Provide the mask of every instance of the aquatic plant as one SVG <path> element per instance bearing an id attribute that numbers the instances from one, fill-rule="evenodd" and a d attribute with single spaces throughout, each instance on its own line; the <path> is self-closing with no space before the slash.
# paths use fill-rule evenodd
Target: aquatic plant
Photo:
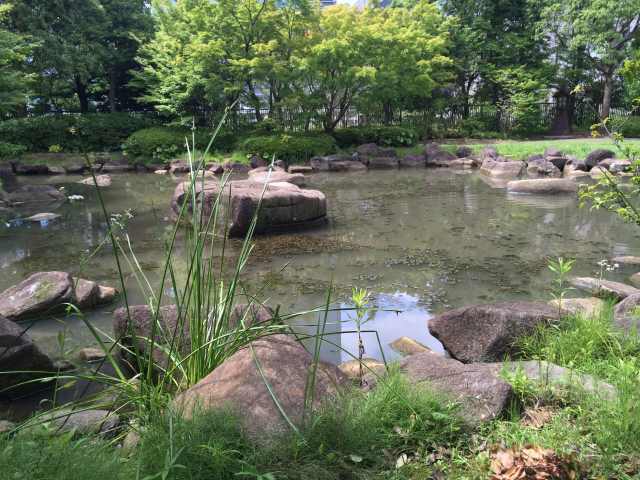
<path id="1" fill-rule="evenodd" d="M 566 259 L 562 257 L 558 257 L 557 259 L 548 259 L 548 267 L 555 276 L 553 284 L 552 296 L 558 305 L 558 315 L 561 316 L 563 302 L 566 295 L 570 289 L 566 287 L 567 279 L 574 265 L 575 261 L 574 259 Z"/>
<path id="2" fill-rule="evenodd" d="M 364 289 L 353 288 L 351 299 L 355 308 L 355 319 L 358 343 L 359 378 L 359 383 L 361 387 L 364 386 L 364 376 L 363 361 L 365 352 L 365 348 L 362 336 L 362 325 L 367 321 L 366 317 L 369 312 L 370 293 Z"/>

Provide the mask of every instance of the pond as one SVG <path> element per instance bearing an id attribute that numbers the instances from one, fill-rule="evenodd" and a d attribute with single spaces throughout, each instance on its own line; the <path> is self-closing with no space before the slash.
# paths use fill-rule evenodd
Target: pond
<path id="1" fill-rule="evenodd" d="M 546 264 L 549 257 L 565 256 L 578 259 L 573 273 L 591 276 L 599 272 L 598 261 L 615 255 L 638 254 L 640 245 L 639 229 L 623 223 L 611 214 L 580 208 L 575 197 L 512 195 L 490 185 L 476 172 L 411 168 L 406 170 L 315 174 L 308 178 L 308 187 L 326 192 L 329 208 L 327 226 L 293 234 L 262 236 L 255 239 L 255 250 L 244 277 L 253 292 L 268 284 L 261 297 L 271 306 L 281 305 L 282 312 L 298 312 L 322 305 L 332 284 L 335 302 L 348 308 L 351 286 L 368 289 L 378 310 L 364 328 L 377 331 L 386 359 L 398 357 L 388 344 L 401 336 L 409 336 L 438 351 L 443 349 L 427 330 L 428 318 L 441 311 L 472 304 L 512 300 L 549 299 L 551 276 Z M 16 224 L 0 228 L 0 291 L 36 271 L 64 270 L 104 284 L 118 286 L 117 271 L 109 244 L 95 251 L 105 238 L 106 226 L 94 189 L 77 184 L 78 177 L 21 177 L 20 182 L 44 182 L 65 188 L 67 195 L 84 195 L 84 201 L 65 204 L 59 211 L 61 219 L 41 224 Z M 178 180 L 167 176 L 129 173 L 112 175 L 113 186 L 101 190 L 110 213 L 132 212 L 127 227 L 138 260 L 152 281 L 159 278 L 164 256 L 164 243 L 173 226 L 168 217 L 170 198 Z M 30 332 L 50 350 L 55 348 L 58 332 L 65 331 L 70 343 L 84 346 L 93 342 L 80 318 L 59 318 L 37 322 Z M 109 332 L 113 310 L 119 305 L 111 305 L 87 314 L 88 321 Z M 353 330 L 352 312 L 331 313 L 329 329 L 336 332 Z M 127 274 L 130 304 L 146 303 L 131 273 Z M 332 340 L 355 354 L 357 341 L 352 333 L 337 334 Z M 322 354 L 325 360 L 337 363 L 351 358 L 342 350 L 327 346 Z M 366 356 L 381 358 L 380 347 L 373 334 L 365 335 Z M 634 271 L 620 270 L 607 275 L 611 280 L 623 280 Z M 305 318 L 298 322 L 310 326 L 316 318 Z M 179 242 L 177 253 L 184 253 Z M 302 330 L 312 327 L 297 325 Z"/>

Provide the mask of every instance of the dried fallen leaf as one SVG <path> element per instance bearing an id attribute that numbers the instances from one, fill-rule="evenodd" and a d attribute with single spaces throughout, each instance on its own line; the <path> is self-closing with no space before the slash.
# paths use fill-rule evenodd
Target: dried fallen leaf
<path id="1" fill-rule="evenodd" d="M 491 454 L 491 470 L 493 474 L 490 480 L 576 480 L 579 476 L 579 472 L 576 466 L 576 462 L 571 458 L 563 458 L 559 456 L 552 450 L 534 446 L 527 446 L 520 448 L 494 448 Z"/>
<path id="2" fill-rule="evenodd" d="M 539 429 L 550 422 L 553 418 L 554 412 L 551 408 L 547 407 L 539 407 L 535 408 L 532 408 L 525 410 L 522 420 L 522 424 L 525 426 L 531 427 L 535 429 Z"/>

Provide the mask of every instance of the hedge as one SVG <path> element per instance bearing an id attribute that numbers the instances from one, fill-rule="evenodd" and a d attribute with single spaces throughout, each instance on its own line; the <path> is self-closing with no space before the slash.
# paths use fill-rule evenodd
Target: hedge
<path id="1" fill-rule="evenodd" d="M 15 159 L 27 151 L 25 146 L 0 141 L 0 159 L 4 160 L 5 159 Z"/>
<path id="2" fill-rule="evenodd" d="M 336 141 L 332 136 L 325 134 L 313 134 L 309 133 L 305 134 L 294 133 L 290 134 L 282 133 L 273 135 L 253 136 L 248 138 L 241 143 L 240 148 L 249 154 L 257 155 L 267 158 L 275 157 L 291 163 L 298 163 L 303 162 L 317 155 L 326 155 L 336 152 Z"/>
<path id="3" fill-rule="evenodd" d="M 366 126 L 364 127 L 355 127 L 336 130 L 333 134 L 339 147 L 344 148 L 369 143 L 375 143 L 381 146 L 397 147 L 412 146 L 416 144 L 418 140 L 418 135 L 416 130 L 410 127 L 394 126 Z"/>
<path id="4" fill-rule="evenodd" d="M 633 116 L 621 119 L 616 118 L 611 121 L 610 128 L 618 133 L 622 134 L 625 137 L 631 138 L 635 138 L 640 137 L 640 116 Z"/>
<path id="5" fill-rule="evenodd" d="M 47 152 L 52 148 L 66 152 L 91 151 L 110 151 L 119 150 L 123 142 L 135 131 L 152 126 L 158 123 L 157 117 L 142 115 L 133 115 L 125 113 L 109 113 L 107 114 L 95 114 L 27 117 L 0 122 L 0 141 L 24 146 L 27 152 Z"/>

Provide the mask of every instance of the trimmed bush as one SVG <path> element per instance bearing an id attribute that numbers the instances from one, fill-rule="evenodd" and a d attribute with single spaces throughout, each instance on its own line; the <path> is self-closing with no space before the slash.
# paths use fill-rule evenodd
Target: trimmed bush
<path id="1" fill-rule="evenodd" d="M 52 146 L 60 146 L 63 152 L 92 151 L 110 151 L 119 150 L 127 137 L 137 130 L 157 124 L 158 120 L 156 117 L 123 113 L 99 114 L 48 116 L 42 116 L 14 119 L 0 122 L 0 139 L 5 142 L 24 145 L 28 152 L 48 152 Z"/>
<path id="2" fill-rule="evenodd" d="M 275 135 L 250 137 L 242 142 L 241 147 L 246 153 L 261 156 L 265 158 L 270 158 L 275 155 L 277 159 L 281 159 L 291 163 L 303 162 L 317 155 L 327 155 L 336 151 L 336 143 L 333 137 L 325 134 L 289 134 L 284 133 Z"/>
<path id="3" fill-rule="evenodd" d="M 418 140 L 418 135 L 416 130 L 410 127 L 394 126 L 366 126 L 364 127 L 356 127 L 336 130 L 333 134 L 338 146 L 342 148 L 369 143 L 375 143 L 381 146 L 397 147 L 410 146 L 415 145 Z"/>
<path id="4" fill-rule="evenodd" d="M 25 153 L 27 149 L 24 145 L 14 144 L 12 143 L 0 142 L 0 159 L 14 159 Z"/>

